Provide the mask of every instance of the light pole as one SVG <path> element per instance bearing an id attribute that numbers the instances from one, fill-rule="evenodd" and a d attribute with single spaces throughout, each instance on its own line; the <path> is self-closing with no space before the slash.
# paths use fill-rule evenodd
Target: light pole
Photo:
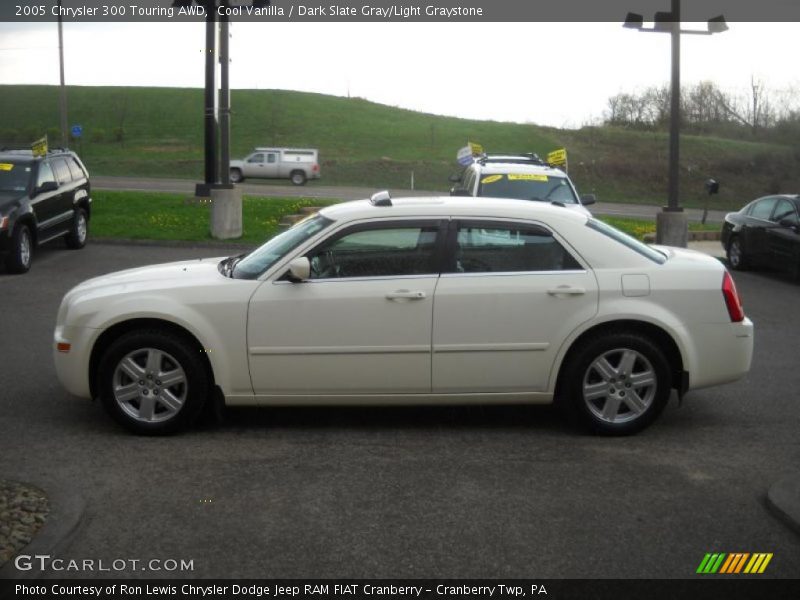
<path id="1" fill-rule="evenodd" d="M 67 148 L 67 104 L 65 84 L 64 65 L 63 38 L 63 32 L 61 10 L 62 0 L 58 0 L 57 7 L 58 5 L 58 33 L 59 55 L 60 85 L 59 107 L 60 113 L 61 144 L 62 148 Z"/>
<path id="2" fill-rule="evenodd" d="M 670 106 L 669 163 L 668 203 L 656 216 L 656 243 L 674 246 L 686 247 L 688 242 L 687 218 L 679 201 L 679 156 L 680 112 L 680 34 L 709 35 L 726 31 L 728 27 L 722 15 L 707 20 L 707 30 L 681 30 L 680 0 L 671 0 L 671 12 L 655 12 L 653 28 L 644 28 L 642 14 L 628 13 L 623 27 L 634 29 L 641 32 L 669 33 L 671 38 L 671 83 Z"/>

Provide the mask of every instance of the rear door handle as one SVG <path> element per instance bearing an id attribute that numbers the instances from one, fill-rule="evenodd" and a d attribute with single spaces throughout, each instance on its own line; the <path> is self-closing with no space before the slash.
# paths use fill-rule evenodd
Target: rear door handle
<path id="1" fill-rule="evenodd" d="M 554 296 L 559 295 L 582 295 L 586 293 L 585 288 L 568 286 L 560 286 L 556 288 L 547 289 L 547 293 Z"/>
<path id="2" fill-rule="evenodd" d="M 390 300 L 397 300 L 401 299 L 410 300 L 420 300 L 426 298 L 426 293 L 420 290 L 416 291 L 404 290 L 398 290 L 386 294 L 386 298 Z"/>

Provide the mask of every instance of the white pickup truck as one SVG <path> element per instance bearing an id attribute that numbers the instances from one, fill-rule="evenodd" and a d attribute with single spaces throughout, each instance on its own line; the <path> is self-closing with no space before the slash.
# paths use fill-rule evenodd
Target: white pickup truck
<path id="1" fill-rule="evenodd" d="M 272 179 L 279 178 L 288 179 L 295 185 L 304 185 L 308 179 L 316 179 L 320 177 L 320 169 L 317 149 L 279 148 L 266 148 L 258 147 L 249 155 L 242 160 L 230 160 L 230 178 L 233 183 L 243 182 L 247 178 L 265 178 Z"/>

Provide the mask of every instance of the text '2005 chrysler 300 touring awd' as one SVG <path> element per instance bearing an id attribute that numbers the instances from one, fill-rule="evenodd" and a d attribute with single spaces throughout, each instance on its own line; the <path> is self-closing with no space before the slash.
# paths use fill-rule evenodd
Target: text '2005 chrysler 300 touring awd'
<path id="1" fill-rule="evenodd" d="M 381 192 L 368 200 L 329 206 L 244 256 L 187 261 L 126 270 L 89 280 L 69 291 L 59 306 L 53 351 L 59 378 L 71 395 L 100 399 L 112 417 L 134 432 L 148 434 L 172 432 L 189 424 L 209 397 L 220 394 L 228 405 L 504 403 L 561 403 L 588 429 L 605 434 L 632 434 L 654 421 L 672 393 L 735 381 L 748 371 L 752 357 L 753 325 L 744 315 L 732 278 L 718 260 L 690 250 L 646 245 L 586 215 L 544 203 L 466 198 L 392 198 Z"/>

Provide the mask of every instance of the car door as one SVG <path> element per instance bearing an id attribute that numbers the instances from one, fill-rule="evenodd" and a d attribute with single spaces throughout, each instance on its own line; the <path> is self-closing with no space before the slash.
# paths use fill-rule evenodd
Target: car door
<path id="1" fill-rule="evenodd" d="M 744 226 L 742 230 L 743 242 L 743 251 L 751 261 L 761 263 L 768 261 L 768 251 L 766 230 L 774 225 L 770 219 L 778 199 L 774 195 L 758 200 L 746 216 Z"/>
<path id="2" fill-rule="evenodd" d="M 250 301 L 247 339 L 252 382 L 256 395 L 266 402 L 277 396 L 313 397 L 324 395 L 339 395 L 339 401 L 349 396 L 429 393 L 431 386 L 431 334 L 434 290 L 438 282 L 444 229 L 440 220 L 382 220 L 375 222 L 358 223 L 339 230 L 305 254 L 311 262 L 311 277 L 306 281 L 295 284 L 280 276 L 261 285 Z"/>
<path id="3" fill-rule="evenodd" d="M 247 157 L 242 166 L 242 170 L 245 177 L 250 177 L 257 178 L 265 176 L 265 154 L 262 152 L 258 152 Z"/>
<path id="4" fill-rule="evenodd" d="M 280 158 L 280 153 L 277 151 L 265 152 L 264 176 L 268 178 L 277 178 L 284 175 L 280 170 L 281 163 Z M 288 176 L 287 172 L 286 176 Z"/>
<path id="5" fill-rule="evenodd" d="M 447 247 L 450 260 L 436 290 L 433 325 L 433 393 L 473 393 L 547 391 L 553 362 L 561 344 L 579 324 L 589 319 L 597 312 L 598 293 L 595 275 L 577 260 L 565 244 L 543 225 L 524 222 L 471 220 L 463 219 L 451 224 Z"/>
<path id="6" fill-rule="evenodd" d="M 800 249 L 800 220 L 794 203 L 788 199 L 782 197 L 776 204 L 771 218 L 772 226 L 765 230 L 766 244 L 770 263 L 781 268 L 796 268 Z"/>
<path id="7" fill-rule="evenodd" d="M 40 242 L 48 239 L 59 220 L 61 190 L 57 187 L 53 190 L 41 192 L 37 192 L 44 184 L 53 184 L 59 186 L 50 161 L 42 161 L 38 166 L 36 182 L 31 201 L 31 209 L 35 216 L 39 232 L 38 237 Z"/>

